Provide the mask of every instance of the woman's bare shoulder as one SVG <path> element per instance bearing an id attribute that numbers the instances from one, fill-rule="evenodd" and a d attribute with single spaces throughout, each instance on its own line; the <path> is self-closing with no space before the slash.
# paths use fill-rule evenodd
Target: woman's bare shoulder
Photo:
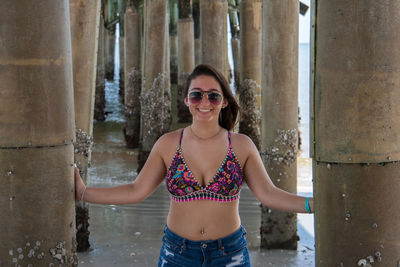
<path id="1" fill-rule="evenodd" d="M 164 150 L 176 149 L 177 145 L 178 146 L 181 133 L 182 129 L 180 129 L 166 133 L 159 138 L 156 143 L 158 148 Z"/>
<path id="2" fill-rule="evenodd" d="M 256 147 L 253 142 L 247 135 L 239 133 L 231 133 L 231 137 L 232 147 L 241 162 L 241 163 L 245 163 L 250 155 L 255 152 L 258 153 L 258 151 Z"/>
<path id="3" fill-rule="evenodd" d="M 252 140 L 247 135 L 239 133 L 231 132 L 231 136 L 232 144 L 233 145 L 240 147 L 247 148 L 254 146 L 254 144 Z"/>

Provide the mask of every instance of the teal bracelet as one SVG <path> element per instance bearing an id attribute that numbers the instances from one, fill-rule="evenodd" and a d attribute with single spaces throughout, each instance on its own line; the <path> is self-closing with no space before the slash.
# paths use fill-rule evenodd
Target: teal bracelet
<path id="1" fill-rule="evenodd" d="M 306 211 L 310 214 L 312 213 L 309 203 L 309 199 L 311 198 L 307 197 L 305 200 L 305 207 Z"/>

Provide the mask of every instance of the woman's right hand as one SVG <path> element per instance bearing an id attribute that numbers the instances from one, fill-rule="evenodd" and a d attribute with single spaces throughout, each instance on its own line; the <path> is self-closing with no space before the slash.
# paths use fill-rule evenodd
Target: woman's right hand
<path id="1" fill-rule="evenodd" d="M 76 166 L 74 169 L 75 185 L 75 199 L 78 200 L 82 200 L 81 197 L 83 197 L 82 194 L 84 191 L 86 187 L 80 175 L 79 170 Z"/>
<path id="2" fill-rule="evenodd" d="M 166 139 L 160 146 L 160 141 L 157 141 L 152 150 L 144 166 L 141 171 L 133 182 L 123 185 L 111 187 L 86 187 L 79 173 L 79 169 L 75 167 L 74 171 L 75 183 L 75 198 L 79 201 L 83 201 L 95 204 L 115 205 L 124 204 L 134 204 L 142 201 L 150 194 L 155 191 L 164 178 L 166 173 L 166 167 L 160 151 L 163 150 L 159 148 L 164 146 L 166 151 L 171 150 L 170 142 Z"/>

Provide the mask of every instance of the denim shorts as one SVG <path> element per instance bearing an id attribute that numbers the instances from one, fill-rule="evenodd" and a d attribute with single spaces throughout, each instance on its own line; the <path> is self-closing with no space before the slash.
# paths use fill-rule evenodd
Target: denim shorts
<path id="1" fill-rule="evenodd" d="M 208 266 L 217 267 L 221 266 L 228 267 L 238 266 L 243 267 L 251 267 L 249 254 L 247 246 L 247 242 L 245 237 L 246 231 L 242 226 L 236 231 L 228 236 L 217 240 L 197 241 L 192 241 L 184 238 L 170 231 L 166 225 L 164 231 L 164 232 L 158 265 L 160 267 L 210 267 Z"/>

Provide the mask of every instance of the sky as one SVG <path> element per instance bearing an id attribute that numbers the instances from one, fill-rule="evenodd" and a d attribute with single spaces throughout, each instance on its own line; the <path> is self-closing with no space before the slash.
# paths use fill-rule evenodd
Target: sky
<path id="1" fill-rule="evenodd" d="M 299 43 L 309 43 L 310 37 L 310 15 L 311 11 L 310 8 L 309 8 L 305 16 L 301 15 L 299 17 Z M 302 2 L 310 7 L 310 2 L 310 0 L 301 0 Z"/>

